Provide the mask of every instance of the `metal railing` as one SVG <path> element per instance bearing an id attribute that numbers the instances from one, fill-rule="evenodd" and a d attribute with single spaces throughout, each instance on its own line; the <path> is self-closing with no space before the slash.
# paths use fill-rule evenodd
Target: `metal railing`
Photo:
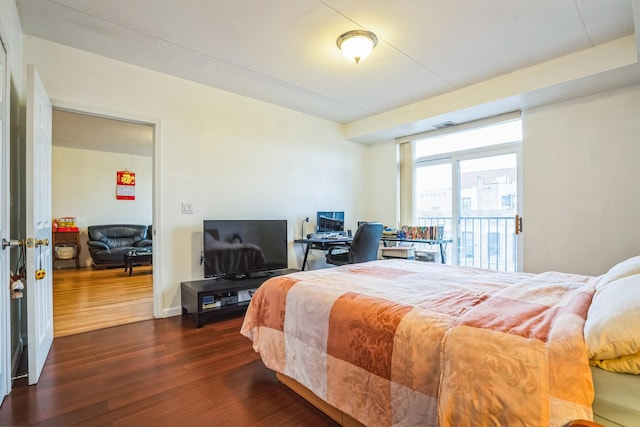
<path id="1" fill-rule="evenodd" d="M 457 244 L 457 265 L 468 266 L 505 271 L 517 271 L 517 241 L 514 233 L 515 227 L 515 216 L 506 217 L 488 216 L 460 217 L 457 237 L 452 236 L 451 217 L 418 217 L 418 226 L 426 226 L 435 225 L 444 226 L 444 238 L 454 240 Z M 450 245 L 447 249 L 446 257 L 449 263 L 454 262 L 451 253 L 453 249 Z"/>

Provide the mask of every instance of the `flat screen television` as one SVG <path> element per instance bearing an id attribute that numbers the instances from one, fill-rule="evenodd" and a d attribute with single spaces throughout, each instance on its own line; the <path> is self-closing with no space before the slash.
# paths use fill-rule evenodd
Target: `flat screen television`
<path id="1" fill-rule="evenodd" d="M 222 277 L 233 279 L 238 279 L 252 275 L 267 274 L 273 271 L 288 268 L 287 220 L 205 220 L 203 224 L 203 254 L 204 274 L 205 278 Z"/>
<path id="2" fill-rule="evenodd" d="M 344 211 L 318 211 L 316 224 L 317 232 L 339 232 L 344 231 Z"/>

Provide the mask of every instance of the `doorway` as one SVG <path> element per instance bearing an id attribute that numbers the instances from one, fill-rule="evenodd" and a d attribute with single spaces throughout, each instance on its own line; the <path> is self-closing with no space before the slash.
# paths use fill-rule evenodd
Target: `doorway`
<path id="1" fill-rule="evenodd" d="M 91 225 L 120 224 L 138 224 L 151 226 L 153 221 L 153 161 L 154 125 L 58 108 L 54 107 L 52 125 L 52 218 L 74 218 L 78 229 L 78 247 L 77 258 L 55 260 L 53 276 L 54 302 L 54 336 L 58 337 L 153 318 L 153 267 L 136 268 L 131 277 L 121 268 L 94 270 L 88 248 L 87 227 Z M 132 198 L 121 199 L 116 196 L 116 177 L 118 171 L 127 171 L 136 175 Z"/>
<path id="2" fill-rule="evenodd" d="M 89 216 L 87 220 L 116 220 L 119 212 L 129 212 L 130 210 L 118 208 L 114 209 L 107 204 L 96 202 L 89 194 L 99 194 L 107 200 L 105 193 L 115 198 L 115 170 L 111 173 L 108 183 L 110 190 L 102 190 L 94 178 L 102 166 L 113 166 L 105 159 L 120 156 L 117 167 L 131 168 L 133 164 L 138 171 L 143 171 L 147 183 L 146 190 L 140 193 L 139 201 L 146 200 L 146 214 L 127 218 L 149 225 L 154 224 L 154 201 L 158 196 L 154 190 L 155 185 L 156 130 L 157 122 L 130 120 L 54 107 L 53 115 L 65 115 L 69 118 L 78 119 L 73 126 L 62 126 L 52 119 L 52 132 L 56 134 L 56 141 L 51 151 L 57 151 L 52 163 L 51 183 L 70 182 L 58 195 L 75 210 L 69 201 L 75 199 L 90 200 L 94 210 L 104 215 L 103 219 Z M 21 361 L 26 355 L 27 346 L 22 345 L 27 342 L 27 313 L 23 299 L 10 307 L 11 339 L 11 372 L 19 376 L 23 373 L 18 367 L 27 367 Z M 25 205 L 24 172 L 20 171 L 11 181 L 12 195 L 12 220 L 21 218 L 22 210 Z M 24 145 L 12 141 L 11 152 L 12 164 L 19 165 L 24 163 Z M 149 272 L 151 295 L 148 302 L 155 317 L 158 294 L 154 287 L 154 277 L 157 273 Z M 119 124 L 134 131 L 123 133 L 127 135 L 125 140 L 111 125 Z M 89 254 L 84 246 L 81 259 L 86 269 L 91 270 Z M 18 221 L 12 232 L 19 236 L 25 236 L 23 221 Z M 55 174 L 59 163 L 71 178 L 61 178 Z M 61 213 L 52 208 L 51 218 L 72 215 L 65 209 Z M 126 154 L 138 159 L 138 163 L 127 163 Z M 140 134 L 144 134 L 145 148 L 137 143 L 141 138 Z M 79 155 L 80 150 L 91 157 L 88 160 Z M 51 202 L 52 206 L 59 201 L 54 195 Z M 86 243 L 86 231 L 80 241 Z M 139 167 L 143 161 L 148 165 L 143 168 Z"/>

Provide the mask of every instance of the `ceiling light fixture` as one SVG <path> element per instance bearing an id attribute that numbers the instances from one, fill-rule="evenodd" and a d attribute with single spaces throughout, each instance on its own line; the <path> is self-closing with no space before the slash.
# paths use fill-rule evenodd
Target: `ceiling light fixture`
<path id="1" fill-rule="evenodd" d="M 364 30 L 354 30 L 345 33 L 338 37 L 336 44 L 346 58 L 358 64 L 362 60 L 369 56 L 373 49 L 377 44 L 378 39 L 374 33 Z"/>

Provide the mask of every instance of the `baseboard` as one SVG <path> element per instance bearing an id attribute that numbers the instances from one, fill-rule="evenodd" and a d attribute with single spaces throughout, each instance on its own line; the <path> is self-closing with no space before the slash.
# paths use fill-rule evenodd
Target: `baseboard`
<path id="1" fill-rule="evenodd" d="M 172 308 L 163 309 L 163 318 L 177 316 L 182 315 L 182 308 L 180 307 L 170 307 Z"/>

